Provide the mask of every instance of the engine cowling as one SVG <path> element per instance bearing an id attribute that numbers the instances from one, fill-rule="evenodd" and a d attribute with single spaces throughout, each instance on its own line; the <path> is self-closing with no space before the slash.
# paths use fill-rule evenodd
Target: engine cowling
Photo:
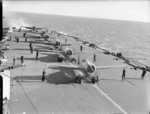
<path id="1" fill-rule="evenodd" d="M 59 41 L 56 41 L 56 47 L 59 47 L 61 44 Z"/>
<path id="2" fill-rule="evenodd" d="M 87 68 L 87 72 L 90 73 L 94 73 L 96 71 L 96 67 L 93 65 L 89 65 Z"/>
<path id="3" fill-rule="evenodd" d="M 71 49 L 68 49 L 66 52 L 67 55 L 70 56 L 74 53 L 73 52 Z"/>
<path id="4" fill-rule="evenodd" d="M 45 35 L 44 38 L 45 41 L 48 41 L 49 37 L 50 39 L 49 35 Z"/>
<path id="5" fill-rule="evenodd" d="M 65 58 L 61 55 L 59 55 L 58 60 L 58 62 L 62 62 L 64 59 Z"/>

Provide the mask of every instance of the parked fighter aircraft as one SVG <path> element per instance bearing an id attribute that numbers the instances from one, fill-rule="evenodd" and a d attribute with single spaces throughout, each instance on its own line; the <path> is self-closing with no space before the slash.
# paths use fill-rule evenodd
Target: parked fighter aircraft
<path id="1" fill-rule="evenodd" d="M 76 59 L 72 58 L 71 59 L 71 55 L 78 53 L 76 51 L 76 53 L 72 51 L 73 50 L 68 47 L 63 48 L 63 47 L 59 50 L 52 50 L 52 52 L 59 53 L 58 62 L 66 61 L 67 60 L 71 60 L 72 61 Z"/>
<path id="2" fill-rule="evenodd" d="M 65 44 L 67 43 L 63 44 L 57 39 L 52 39 L 49 41 L 41 41 L 43 40 L 37 41 L 32 41 L 32 43 L 36 43 L 43 44 L 50 46 L 50 50 L 56 50 L 61 51 L 63 48 L 63 46 L 69 46 L 72 44 Z"/>
<path id="3" fill-rule="evenodd" d="M 34 26 L 32 27 L 21 26 L 18 31 L 19 32 L 21 32 L 22 28 L 29 29 L 31 33 L 32 32 L 37 32 L 38 33 L 40 29 L 43 33 L 43 31 L 47 31 L 49 29 L 45 28 L 38 28 Z"/>
<path id="4" fill-rule="evenodd" d="M 113 68 L 122 67 L 126 67 L 126 65 L 122 65 L 116 66 L 118 65 L 114 66 L 97 66 L 97 67 L 87 59 L 85 60 L 83 60 L 82 63 L 77 66 L 78 65 L 70 65 L 56 64 L 52 64 L 47 66 L 50 68 L 64 68 L 68 69 L 79 70 L 80 72 L 80 76 L 77 76 L 75 79 L 75 81 L 81 83 L 84 77 L 85 78 L 89 77 L 91 78 L 91 82 L 94 83 L 95 83 L 98 77 L 96 76 L 94 76 L 94 74 L 97 68 L 98 69 L 104 69 Z"/>
<path id="5" fill-rule="evenodd" d="M 47 40 L 52 39 L 59 37 L 60 36 L 57 32 L 53 30 L 49 32 L 49 31 L 47 28 L 45 31 L 39 32 L 34 32 L 34 35 L 32 32 L 32 34 L 28 32 L 28 35 L 27 33 L 25 37 L 38 38 L 44 38 L 45 41 L 49 41 Z"/>

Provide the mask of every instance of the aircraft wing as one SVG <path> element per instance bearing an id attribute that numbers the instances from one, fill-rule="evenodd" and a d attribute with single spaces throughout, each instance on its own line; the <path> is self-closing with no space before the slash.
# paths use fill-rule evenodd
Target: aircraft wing
<path id="1" fill-rule="evenodd" d="M 44 29 L 49 30 L 46 28 L 36 28 L 39 29 Z"/>
<path id="2" fill-rule="evenodd" d="M 33 27 L 29 27 L 21 26 L 28 29 L 33 29 Z"/>
<path id="3" fill-rule="evenodd" d="M 61 44 L 61 46 L 69 46 L 73 44 L 71 44 Z"/>
<path id="4" fill-rule="evenodd" d="M 37 36 L 31 35 L 27 35 L 28 38 L 43 38 L 41 36 Z M 39 43 L 41 42 L 36 42 Z"/>
<path id="5" fill-rule="evenodd" d="M 113 66 L 96 66 L 96 69 L 107 69 L 114 68 L 127 67 L 127 65 L 115 65 Z"/>
<path id="6" fill-rule="evenodd" d="M 95 53 L 99 51 L 83 51 L 81 52 L 73 52 L 73 54 L 77 54 L 90 53 Z"/>
<path id="7" fill-rule="evenodd" d="M 40 40 L 42 41 L 32 41 L 32 43 L 38 43 L 48 45 L 52 45 L 52 42 L 47 42 Z"/>
<path id="8" fill-rule="evenodd" d="M 47 64 L 48 68 L 61 68 L 70 69 L 77 70 L 81 68 L 79 66 L 71 65 L 58 64 Z"/>

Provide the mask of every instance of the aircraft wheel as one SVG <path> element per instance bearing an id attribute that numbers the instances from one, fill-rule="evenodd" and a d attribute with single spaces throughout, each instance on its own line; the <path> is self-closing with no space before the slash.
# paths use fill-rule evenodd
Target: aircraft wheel
<path id="1" fill-rule="evenodd" d="M 93 77 L 92 76 L 91 81 L 94 85 L 96 82 L 96 81 L 95 77 Z"/>
<path id="2" fill-rule="evenodd" d="M 80 77 L 79 77 L 78 81 L 79 79 L 79 84 L 82 84 L 83 79 Z"/>
<path id="3" fill-rule="evenodd" d="M 62 62 L 64 60 L 63 57 L 58 57 L 58 62 Z"/>
<path id="4" fill-rule="evenodd" d="M 80 76 L 78 76 L 75 78 L 75 82 L 79 84 L 81 84 L 83 80 Z"/>

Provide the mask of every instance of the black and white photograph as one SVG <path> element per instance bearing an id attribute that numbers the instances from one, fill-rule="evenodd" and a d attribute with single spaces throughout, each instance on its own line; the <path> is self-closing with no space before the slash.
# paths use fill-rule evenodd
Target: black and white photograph
<path id="1" fill-rule="evenodd" d="M 146 0 L 64 0 L 2 0 L 2 39 L 0 42 L 0 73 L 3 83 L 1 83 L 2 87 L 0 91 L 4 92 L 0 96 L 2 99 L 2 108 L 3 114 L 150 114 L 150 1 Z"/>

